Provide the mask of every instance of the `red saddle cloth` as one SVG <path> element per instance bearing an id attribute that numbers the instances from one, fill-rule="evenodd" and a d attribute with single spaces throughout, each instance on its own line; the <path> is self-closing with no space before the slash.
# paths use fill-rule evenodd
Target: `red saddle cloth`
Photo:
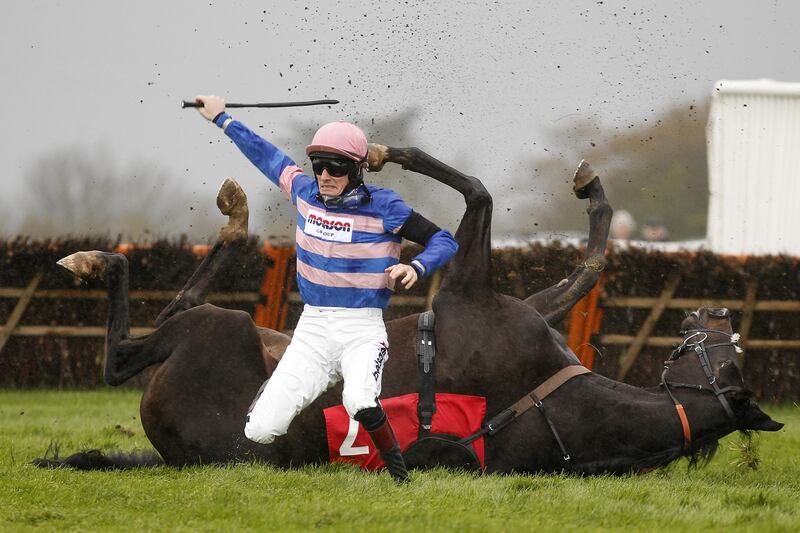
<path id="1" fill-rule="evenodd" d="M 358 465 L 367 470 L 374 471 L 384 466 L 368 434 L 359 423 L 350 418 L 341 404 L 324 410 L 330 460 L 348 462 Z M 463 438 L 480 430 L 486 413 L 486 401 L 484 397 L 443 393 L 436 393 L 436 411 L 432 420 L 431 434 L 446 434 Z M 418 439 L 419 423 L 417 414 L 418 394 L 414 393 L 380 400 L 397 438 L 402 451 Z M 470 444 L 475 451 L 482 467 L 484 467 L 484 441 L 481 437 Z"/>

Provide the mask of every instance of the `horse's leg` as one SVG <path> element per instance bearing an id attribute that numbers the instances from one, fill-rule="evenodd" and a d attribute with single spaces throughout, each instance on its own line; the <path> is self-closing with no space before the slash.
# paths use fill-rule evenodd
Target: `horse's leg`
<path id="1" fill-rule="evenodd" d="M 158 342 L 157 333 L 130 339 L 129 321 L 128 281 L 129 277 L 127 258 L 121 254 L 98 251 L 76 252 L 60 260 L 58 264 L 83 280 L 100 279 L 107 279 L 109 297 L 107 330 L 105 347 L 106 363 L 104 378 L 109 385 L 119 385 L 137 374 L 146 367 L 164 360 L 170 354 L 168 343 Z"/>
<path id="2" fill-rule="evenodd" d="M 450 291 L 468 294 L 491 289 L 491 226 L 492 200 L 491 196 L 479 179 L 464 174 L 430 156 L 417 148 L 394 148 L 378 145 L 370 145 L 369 164 L 372 171 L 380 170 L 385 162 L 391 162 L 399 164 L 405 169 L 426 175 L 460 192 L 465 198 L 467 209 L 455 235 L 459 248 L 455 256 L 449 264 L 449 269 L 442 283 L 440 291 Z"/>
<path id="3" fill-rule="evenodd" d="M 578 198 L 589 198 L 589 206 L 587 210 L 590 220 L 589 238 L 583 263 L 576 268 L 569 277 L 550 287 L 527 298 L 525 302 L 537 309 L 551 326 L 561 321 L 578 300 L 588 293 L 596 283 L 606 263 L 605 251 L 612 213 L 612 209 L 606 198 L 599 177 L 595 175 L 590 166 L 585 161 L 580 164 L 575 174 L 573 190 Z"/>
<path id="4" fill-rule="evenodd" d="M 237 182 L 228 177 L 223 184 L 217 196 L 217 205 L 221 212 L 229 217 L 228 223 L 221 228 L 217 242 L 178 294 L 161 312 L 155 320 L 155 326 L 159 326 L 171 316 L 201 304 L 205 303 L 210 286 L 219 271 L 233 253 L 237 246 L 246 241 L 248 234 L 248 219 L 249 213 L 246 195 Z"/>

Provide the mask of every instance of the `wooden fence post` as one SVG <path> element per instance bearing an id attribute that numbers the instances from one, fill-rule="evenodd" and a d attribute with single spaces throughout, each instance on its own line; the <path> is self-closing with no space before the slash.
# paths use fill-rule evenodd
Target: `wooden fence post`
<path id="1" fill-rule="evenodd" d="M 1 353 L 5 345 L 15 329 L 29 304 L 43 276 L 42 272 L 38 272 L 31 281 L 21 295 L 6 324 L 0 331 L 0 351 Z"/>
<path id="2" fill-rule="evenodd" d="M 588 298 L 585 296 L 577 301 L 569 312 L 569 322 L 567 336 L 567 344 L 577 356 L 583 341 L 583 333 L 585 329 L 585 324 L 588 313 Z"/>
<path id="3" fill-rule="evenodd" d="M 622 358 L 620 368 L 617 377 L 617 381 L 623 381 L 628 372 L 635 362 L 641 350 L 651 333 L 656 323 L 666 308 L 668 303 L 674 294 L 681 278 L 681 274 L 676 274 L 668 280 L 659 298 L 638 333 Z"/>
<path id="4" fill-rule="evenodd" d="M 289 262 L 293 253 L 293 247 L 275 247 L 265 242 L 264 253 L 273 260 L 273 266 L 266 269 L 261 289 L 261 301 L 255 306 L 254 321 L 258 326 L 281 330 L 285 327 L 287 309 L 286 294 L 288 290 L 288 282 Z"/>
<path id="5" fill-rule="evenodd" d="M 603 310 L 599 305 L 604 280 L 601 275 L 597 283 L 587 295 L 588 301 L 588 311 L 583 336 L 583 340 L 578 353 L 581 363 L 592 371 L 596 348 L 592 344 L 592 339 L 595 334 L 599 333 L 603 315 Z"/>
<path id="6" fill-rule="evenodd" d="M 603 311 L 599 306 L 600 299 L 603 288 L 604 279 L 602 275 L 594 287 L 582 298 L 577 302 L 570 311 L 570 315 L 567 340 L 568 345 L 586 368 L 592 370 L 594 361 L 595 349 L 591 343 L 593 335 L 599 332 L 602 319 Z"/>
<path id="7" fill-rule="evenodd" d="M 290 264 L 292 259 L 295 255 L 295 248 L 292 246 L 283 248 L 282 262 L 284 266 L 282 273 L 282 281 L 279 288 L 279 296 L 280 302 L 277 319 L 276 331 L 284 331 L 288 314 L 288 294 L 292 284 L 290 277 L 291 269 Z"/>

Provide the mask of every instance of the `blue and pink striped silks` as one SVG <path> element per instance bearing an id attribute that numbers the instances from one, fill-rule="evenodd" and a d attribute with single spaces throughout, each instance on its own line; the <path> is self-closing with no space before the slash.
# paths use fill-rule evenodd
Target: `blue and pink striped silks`
<path id="1" fill-rule="evenodd" d="M 286 154 L 239 122 L 231 121 L 225 131 L 247 158 L 291 200 L 298 210 L 296 238 L 298 288 L 305 304 L 323 307 L 370 307 L 385 308 L 394 289 L 393 282 L 384 269 L 399 262 L 401 237 L 397 234 L 411 213 L 411 208 L 394 192 L 388 189 L 367 185 L 373 200 L 354 208 L 327 208 L 317 199 L 319 191 L 316 180 L 302 171 Z M 457 244 L 449 232 L 442 230 L 432 236 L 425 248 L 415 259 L 421 263 L 427 276 L 446 263 L 457 250 Z M 229 116 L 223 113 L 216 122 L 220 127 Z"/>

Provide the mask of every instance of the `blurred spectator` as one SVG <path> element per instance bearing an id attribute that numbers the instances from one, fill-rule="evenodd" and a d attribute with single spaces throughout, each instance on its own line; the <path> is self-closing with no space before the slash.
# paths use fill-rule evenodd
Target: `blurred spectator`
<path id="1" fill-rule="evenodd" d="M 642 237 L 645 241 L 654 242 L 661 242 L 666 241 L 669 236 L 669 232 L 662 219 L 655 217 L 651 217 L 646 221 L 641 230 Z"/>
<path id="2" fill-rule="evenodd" d="M 634 218 L 628 211 L 620 209 L 621 210 L 615 210 L 610 223 L 610 235 L 612 239 L 627 241 L 633 237 L 637 226 Z"/>

